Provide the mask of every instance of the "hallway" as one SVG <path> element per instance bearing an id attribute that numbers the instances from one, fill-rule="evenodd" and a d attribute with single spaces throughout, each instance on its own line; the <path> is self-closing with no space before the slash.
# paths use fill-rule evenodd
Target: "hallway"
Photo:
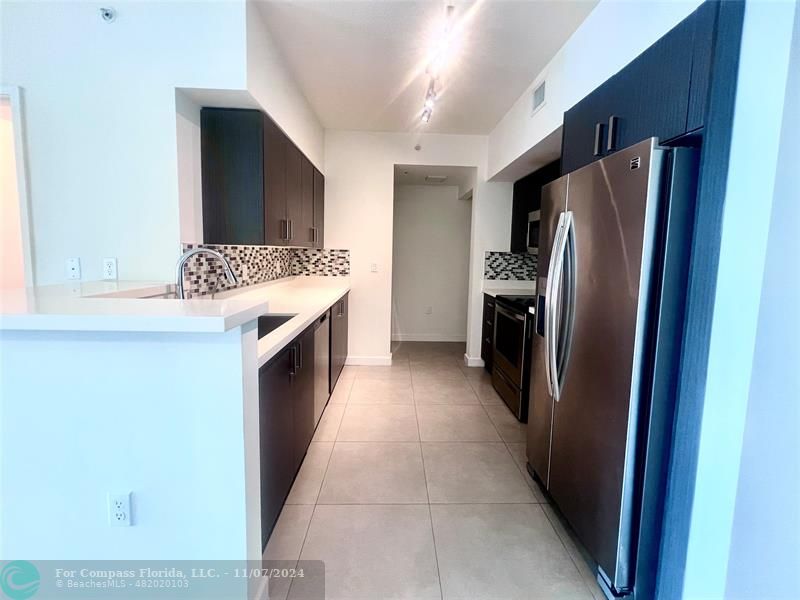
<path id="1" fill-rule="evenodd" d="M 270 561 L 322 560 L 325 564 L 325 597 L 329 599 L 525 598 L 598 600 L 603 597 L 575 542 L 525 469 L 525 425 L 518 423 L 493 389 L 485 369 L 463 367 L 464 344 L 403 342 L 395 348 L 392 367 L 346 367 L 329 402 L 263 557 Z M 309 580 L 296 579 L 288 591 L 288 581 L 275 580 L 270 598 L 305 598 Z"/>

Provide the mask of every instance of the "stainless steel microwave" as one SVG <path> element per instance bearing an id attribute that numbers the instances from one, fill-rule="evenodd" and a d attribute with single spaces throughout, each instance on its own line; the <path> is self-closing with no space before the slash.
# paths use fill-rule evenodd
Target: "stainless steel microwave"
<path id="1" fill-rule="evenodd" d="M 539 210 L 528 212 L 527 244 L 527 249 L 528 253 L 534 254 L 538 255 L 539 237 L 541 214 Z"/>

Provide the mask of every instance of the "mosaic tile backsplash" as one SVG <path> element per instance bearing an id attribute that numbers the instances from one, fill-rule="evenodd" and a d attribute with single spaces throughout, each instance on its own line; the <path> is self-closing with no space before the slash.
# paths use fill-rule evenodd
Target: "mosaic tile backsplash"
<path id="1" fill-rule="evenodd" d="M 537 275 L 537 256 L 532 254 L 524 253 L 516 253 L 487 251 L 485 255 L 484 272 L 484 279 L 489 280 L 516 280 L 527 281 L 534 280 Z"/>
<path id="2" fill-rule="evenodd" d="M 350 274 L 349 250 L 298 248 L 291 248 L 271 246 L 220 245 L 204 244 L 183 244 L 183 251 L 201 246 L 219 251 L 227 258 L 238 279 L 238 285 L 234 286 L 227 282 L 222 264 L 213 257 L 203 254 L 196 255 L 187 262 L 184 271 L 184 284 L 187 298 L 263 283 L 290 276 L 345 276 Z"/>

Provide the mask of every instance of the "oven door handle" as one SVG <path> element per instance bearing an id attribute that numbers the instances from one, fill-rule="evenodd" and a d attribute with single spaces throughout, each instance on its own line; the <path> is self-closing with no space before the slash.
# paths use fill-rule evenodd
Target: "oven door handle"
<path id="1" fill-rule="evenodd" d="M 545 292 L 544 315 L 544 345 L 545 350 L 544 355 L 546 380 L 548 392 L 550 396 L 555 398 L 553 359 L 551 349 L 551 341 L 555 334 L 553 330 L 554 318 L 554 308 L 555 304 L 553 300 L 554 278 L 556 258 L 561 244 L 561 240 L 563 233 L 563 225 L 565 217 L 563 211 L 559 216 L 548 268 L 547 281 Z"/>

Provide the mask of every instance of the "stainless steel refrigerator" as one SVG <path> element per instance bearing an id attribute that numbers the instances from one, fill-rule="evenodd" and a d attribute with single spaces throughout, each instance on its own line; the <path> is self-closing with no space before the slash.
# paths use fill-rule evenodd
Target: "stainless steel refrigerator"
<path id="1" fill-rule="evenodd" d="M 646 580 L 655 569 L 671 427 L 694 196 L 696 158 L 690 149 L 667 149 L 651 138 L 569 174 L 542 188 L 536 328 L 533 343 L 527 450 L 528 463 L 598 565 L 598 581 L 615 595 L 633 592 L 636 587 L 652 585 Z"/>

